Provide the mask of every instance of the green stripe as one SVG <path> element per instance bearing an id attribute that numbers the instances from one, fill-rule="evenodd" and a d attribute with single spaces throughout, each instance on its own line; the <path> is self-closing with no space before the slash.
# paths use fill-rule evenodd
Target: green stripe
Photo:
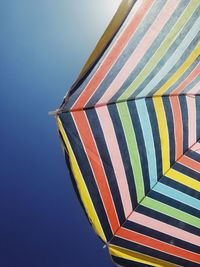
<path id="1" fill-rule="evenodd" d="M 127 104 L 128 103 L 118 103 L 117 106 L 118 111 L 122 125 L 126 140 L 128 148 L 131 164 L 134 175 L 135 185 L 136 186 L 137 198 L 138 202 L 142 200 L 145 195 L 144 187 L 144 183 L 139 153 L 135 134 Z"/>
<path id="2" fill-rule="evenodd" d="M 153 199 L 149 197 L 145 197 L 145 198 L 141 203 L 141 205 L 146 206 L 144 207 L 150 208 L 156 211 L 174 218 L 178 220 L 186 223 L 198 228 L 200 228 L 200 219 L 194 216 L 179 210 L 175 208 L 163 203 Z"/>
<path id="3" fill-rule="evenodd" d="M 192 14 L 198 6 L 199 4 L 199 0 L 195 0 L 197 1 L 191 1 L 190 3 L 180 18 L 167 36 L 165 40 L 161 45 L 160 47 L 152 57 L 142 71 L 128 88 L 123 93 L 118 99 L 118 101 L 125 100 L 123 99 L 128 99 L 132 94 L 145 79 L 149 74 L 149 70 L 152 70 L 164 55 L 167 51 L 173 42 L 174 42 L 178 35 L 179 30 L 180 31 L 190 18 Z"/>

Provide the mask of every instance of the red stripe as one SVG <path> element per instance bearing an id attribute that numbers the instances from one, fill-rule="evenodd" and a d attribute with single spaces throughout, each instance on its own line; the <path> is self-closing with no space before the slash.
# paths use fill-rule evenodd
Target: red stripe
<path id="1" fill-rule="evenodd" d="M 138 26 L 150 8 L 154 1 L 153 0 L 149 0 L 144 2 L 141 7 L 135 15 L 132 20 L 128 27 L 127 27 L 110 52 L 92 78 L 71 109 L 72 110 L 80 109 L 84 107 L 88 101 L 100 84 L 105 77 L 112 66 L 116 61 L 118 57 L 125 47 L 133 34 L 136 30 Z"/>
<path id="2" fill-rule="evenodd" d="M 200 163 L 186 156 L 184 156 L 179 160 L 179 164 L 180 163 L 193 170 L 199 173 L 200 171 Z"/>
<path id="3" fill-rule="evenodd" d="M 120 227 L 119 222 L 117 216 L 116 211 L 111 194 L 110 190 L 105 173 L 99 153 L 92 134 L 88 120 L 84 111 L 81 111 L 77 112 L 73 112 L 72 115 L 74 119 L 78 131 L 84 147 L 94 175 L 102 200 L 103 203 L 113 232 L 114 232 Z"/>
<path id="4" fill-rule="evenodd" d="M 182 83 L 174 90 L 169 94 L 171 95 L 176 94 L 180 94 L 185 88 L 188 84 L 189 84 L 199 75 L 200 71 L 200 64 L 198 64 L 195 68 Z"/>
<path id="5" fill-rule="evenodd" d="M 174 126 L 175 144 L 176 150 L 176 154 L 175 158 L 176 160 L 182 156 L 183 152 L 183 132 L 182 117 L 180 105 L 179 100 L 177 96 L 172 96 L 174 97 L 170 97 L 170 101 L 172 109 Z"/>
<path id="6" fill-rule="evenodd" d="M 188 260 L 195 262 L 200 263 L 200 255 L 184 249 L 169 244 L 155 239 L 124 228 L 120 228 L 117 233 L 117 236 L 121 238 L 127 239 L 127 240 L 135 242 L 141 245 L 143 245 L 163 252 L 172 255 Z"/>

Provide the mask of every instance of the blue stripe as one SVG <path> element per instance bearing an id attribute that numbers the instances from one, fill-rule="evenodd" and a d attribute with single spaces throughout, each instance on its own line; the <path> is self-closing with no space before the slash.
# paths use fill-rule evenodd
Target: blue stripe
<path id="1" fill-rule="evenodd" d="M 148 167 L 150 180 L 150 186 L 153 187 L 157 181 L 157 166 L 155 150 L 154 142 L 151 125 L 148 112 L 145 101 L 145 99 L 140 99 L 136 101 L 136 105 L 139 117 L 145 143 L 147 159 L 148 163 Z"/>
<path id="2" fill-rule="evenodd" d="M 153 188 L 154 191 L 162 194 L 167 196 L 168 197 L 173 199 L 190 206 L 199 210 L 200 210 L 200 201 L 198 199 L 191 197 L 191 196 L 181 192 L 171 187 L 167 186 L 166 185 L 159 182 L 159 183 L 155 184 L 157 185 Z"/>

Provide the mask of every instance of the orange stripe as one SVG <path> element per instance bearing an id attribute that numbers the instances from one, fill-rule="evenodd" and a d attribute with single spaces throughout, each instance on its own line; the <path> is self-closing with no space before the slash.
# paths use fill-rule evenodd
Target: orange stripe
<path id="1" fill-rule="evenodd" d="M 170 95 L 176 94 L 180 94 L 188 84 L 189 84 L 199 75 L 200 71 L 200 64 L 198 64 L 195 68 L 187 77 L 177 88 L 170 93 Z"/>
<path id="2" fill-rule="evenodd" d="M 96 72 L 80 96 L 70 110 L 74 110 L 79 109 L 84 107 L 94 92 L 98 87 L 107 74 L 110 69 L 118 57 L 125 47 L 127 43 L 135 31 L 145 15 L 148 11 L 154 1 L 152 0 L 148 0 L 150 1 L 145 1 L 142 6 L 138 11 L 129 25 L 125 30 L 124 32 L 108 55 L 102 64 Z"/>
<path id="3" fill-rule="evenodd" d="M 170 97 L 170 102 L 171 104 L 174 121 L 174 128 L 175 140 L 176 154 L 175 159 L 177 160 L 183 153 L 183 132 L 182 117 L 180 105 L 179 100 L 177 96 L 172 96 L 174 97 Z"/>
<path id="4" fill-rule="evenodd" d="M 194 170 L 199 173 L 200 171 L 200 163 L 186 156 L 183 156 L 178 162 L 186 166 L 187 167 L 188 167 L 193 170 Z"/>
<path id="5" fill-rule="evenodd" d="M 87 119 L 86 115 L 84 111 L 80 111 L 78 112 L 73 112 L 72 115 L 84 147 L 94 175 L 104 206 L 113 232 L 117 230 L 119 227 L 119 222 L 117 216 L 115 207 L 113 201 L 108 183 L 101 159 L 96 145 Z"/>
<path id="6" fill-rule="evenodd" d="M 184 249 L 169 244 L 155 239 L 124 228 L 120 228 L 117 233 L 117 236 L 137 243 L 166 253 L 188 260 L 195 262 L 200 263 L 200 255 Z"/>

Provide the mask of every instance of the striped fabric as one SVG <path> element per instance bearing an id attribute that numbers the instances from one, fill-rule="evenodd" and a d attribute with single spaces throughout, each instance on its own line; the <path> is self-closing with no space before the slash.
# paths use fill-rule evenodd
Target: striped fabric
<path id="1" fill-rule="evenodd" d="M 89 68 L 83 79 L 74 85 L 63 102 L 57 115 L 57 121 L 61 138 L 63 143 L 72 174 L 72 178 L 79 197 L 91 224 L 96 232 L 106 244 L 114 262 L 119 266 L 178 266 L 191 267 L 200 266 L 200 128 L 200 64 L 199 60 L 200 50 L 199 38 L 200 20 L 200 0 L 138 0 L 133 6 L 114 36 L 94 65 Z"/>

